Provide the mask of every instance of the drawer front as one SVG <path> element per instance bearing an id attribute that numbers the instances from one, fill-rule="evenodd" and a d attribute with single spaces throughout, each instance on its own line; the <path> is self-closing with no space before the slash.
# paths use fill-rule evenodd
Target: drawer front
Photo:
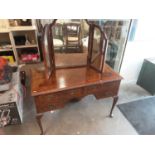
<path id="1" fill-rule="evenodd" d="M 49 111 L 57 109 L 59 109 L 63 108 L 68 101 L 75 98 L 81 98 L 83 95 L 83 89 L 81 88 L 77 89 L 75 89 L 63 91 L 55 93 L 48 94 L 37 96 L 36 95 L 35 100 L 36 108 L 38 113 Z"/>
<path id="2" fill-rule="evenodd" d="M 120 81 L 116 81 L 114 82 L 104 83 L 90 86 L 86 87 L 85 87 L 84 91 L 85 89 L 85 94 L 94 94 L 96 97 L 97 98 L 112 97 L 117 95 L 118 93 L 119 88 L 120 84 Z"/>
<path id="3" fill-rule="evenodd" d="M 97 99 L 102 98 L 117 96 L 120 84 L 120 81 L 113 81 L 115 82 L 110 82 L 98 84 L 87 86 L 80 88 L 69 90 L 62 91 L 54 93 L 37 96 L 35 96 L 35 101 L 37 112 L 37 113 L 41 113 L 57 109 L 60 109 L 64 107 L 69 100 L 76 98 L 80 99 L 81 98 L 87 95 L 94 94 Z"/>
<path id="4" fill-rule="evenodd" d="M 50 102 L 52 103 L 47 102 L 48 100 L 48 98 L 46 98 L 42 95 L 43 96 L 36 96 L 35 98 L 35 102 L 37 113 L 41 113 L 53 110 L 58 109 L 60 109 L 60 104 L 57 103 L 57 104 Z"/>

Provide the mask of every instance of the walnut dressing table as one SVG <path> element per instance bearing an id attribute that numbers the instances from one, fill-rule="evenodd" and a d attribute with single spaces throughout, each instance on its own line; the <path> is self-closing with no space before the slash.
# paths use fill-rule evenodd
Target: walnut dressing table
<path id="1" fill-rule="evenodd" d="M 83 31 L 80 33 L 82 26 L 80 26 L 79 34 L 84 33 L 88 35 L 89 39 L 88 41 L 87 52 L 82 51 L 82 45 L 78 46 L 78 50 L 76 49 L 75 42 L 73 48 L 77 53 L 71 53 L 65 49 L 61 49 L 57 56 L 54 47 L 53 40 L 54 36 L 52 35 L 53 27 L 56 22 L 54 19 L 53 24 L 45 25 L 43 32 L 42 41 L 42 48 L 44 56 L 45 71 L 35 69 L 31 70 L 31 93 L 34 98 L 35 102 L 36 110 L 36 118 L 42 134 L 44 133 L 41 121 L 41 119 L 44 113 L 49 111 L 63 108 L 67 103 L 73 99 L 80 99 L 88 95 L 92 94 L 98 99 L 102 98 L 113 97 L 113 102 L 111 110 L 109 116 L 112 117 L 112 113 L 118 99 L 118 93 L 120 84 L 122 77 L 117 73 L 112 70 L 104 61 L 108 42 L 106 36 L 98 26 L 93 23 L 89 23 L 86 19 L 85 21 L 89 29 L 87 33 Z M 55 63 L 60 62 L 63 66 L 58 65 L 59 67 Z M 62 50 L 64 55 L 61 54 Z M 80 25 L 84 25 L 82 22 Z M 59 58 L 58 55 L 62 55 Z M 77 54 L 78 52 L 81 54 Z"/>
<path id="2" fill-rule="evenodd" d="M 69 101 L 72 99 L 77 98 L 79 99 L 85 96 L 90 94 L 94 94 L 97 99 L 102 98 L 113 97 L 113 104 L 110 113 L 110 118 L 112 115 L 112 113 L 115 105 L 118 99 L 118 92 L 120 84 L 120 82 L 122 78 L 116 73 L 108 66 L 106 64 L 104 74 L 102 75 L 90 68 L 84 67 L 77 68 L 59 69 L 55 71 L 55 75 L 54 73 L 49 81 L 46 80 L 44 72 L 39 71 L 35 70 L 32 70 L 31 90 L 32 96 L 34 96 L 37 114 L 36 116 L 38 124 L 41 130 L 41 134 L 43 134 L 43 128 L 41 122 L 41 118 L 43 115 L 43 113 L 49 111 L 63 108 L 67 103 Z"/>

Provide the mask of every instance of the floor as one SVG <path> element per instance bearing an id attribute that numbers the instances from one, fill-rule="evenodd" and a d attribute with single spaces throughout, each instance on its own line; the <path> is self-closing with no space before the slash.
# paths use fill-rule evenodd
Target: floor
<path id="1" fill-rule="evenodd" d="M 46 113 L 45 114 L 42 120 L 43 125 L 45 134 L 50 135 L 136 135 L 137 133 L 130 123 L 126 119 L 116 106 L 114 110 L 114 117 L 109 119 L 108 115 L 112 104 L 112 98 L 102 99 L 96 100 L 94 96 L 91 95 L 84 98 L 80 101 L 74 103 L 70 103 L 63 109 L 50 112 Z M 31 95 L 28 87 L 27 96 L 24 100 L 24 122 L 20 125 L 14 125 L 5 127 L 0 129 L 0 134 L 17 135 L 37 135 L 41 133 L 35 119 L 35 108 L 33 102 L 33 98 L 29 96 Z M 122 83 L 120 88 L 118 104 L 120 104 L 146 97 L 150 96 L 150 94 L 140 87 L 134 84 L 130 83 L 126 84 Z M 23 67 L 22 69 L 26 70 L 27 74 L 29 74 L 29 67 Z M 27 85 L 29 85 L 29 80 L 27 80 Z"/>

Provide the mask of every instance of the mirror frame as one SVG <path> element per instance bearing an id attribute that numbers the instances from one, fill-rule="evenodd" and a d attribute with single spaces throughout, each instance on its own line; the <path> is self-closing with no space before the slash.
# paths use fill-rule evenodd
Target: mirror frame
<path id="1" fill-rule="evenodd" d="M 55 64 L 54 53 L 52 51 L 53 41 L 51 40 L 52 36 L 52 34 L 50 30 L 50 25 L 46 24 L 43 29 L 43 34 L 41 40 L 42 44 L 41 47 L 42 45 L 43 56 L 44 58 L 45 72 L 46 79 L 49 79 L 53 71 L 55 71 Z M 47 44 L 46 46 L 45 42 L 47 38 Z M 51 65 L 49 66 L 48 67 L 48 62 Z M 45 49 L 48 48 L 48 50 Z M 48 59 L 47 57 L 48 54 Z"/>
<path id="2" fill-rule="evenodd" d="M 67 66 L 57 67 L 56 67 L 55 60 L 55 56 L 53 40 L 52 30 L 52 26 L 54 26 L 57 20 L 58 19 L 54 19 L 52 23 L 51 24 L 47 24 L 44 26 L 42 38 L 42 48 L 44 60 L 46 79 L 49 79 L 51 75 L 55 70 L 55 68 L 69 68 L 81 67 L 88 66 L 92 68 L 101 73 L 103 73 L 104 70 L 105 56 L 107 49 L 108 44 L 108 40 L 106 34 L 102 31 L 101 27 L 95 24 L 94 23 L 93 21 L 89 21 L 86 19 L 84 19 L 89 26 L 89 33 L 88 48 L 88 52 L 86 65 Z M 100 68 L 98 68 L 94 67 L 91 63 L 92 57 L 93 39 L 94 35 L 94 30 L 96 26 L 100 31 L 101 33 L 100 46 L 100 50 L 102 58 L 101 59 L 101 64 Z M 45 37 L 47 37 L 48 42 L 49 56 L 49 60 L 46 59 L 46 56 L 47 52 L 45 48 L 44 41 Z M 47 62 L 48 61 L 49 61 L 51 65 L 48 69 Z M 103 46 L 103 38 L 105 41 L 104 48 Z M 48 34 L 46 31 L 48 28 Z"/>
<path id="3" fill-rule="evenodd" d="M 91 57 L 90 62 L 90 66 L 99 72 L 101 72 L 101 74 L 104 70 L 105 57 L 107 50 L 108 44 L 108 40 L 106 34 L 105 35 L 104 31 L 102 31 L 100 26 L 96 24 L 95 25 L 92 21 L 92 30 L 93 28 L 92 33 L 92 37 L 91 42 L 92 40 L 91 44 L 92 48 L 91 46 L 90 59 Z M 92 60 L 93 48 L 94 34 L 95 28 L 96 28 L 100 31 L 101 35 L 100 42 L 99 47 L 100 45 L 99 50 L 99 54 L 101 57 L 100 68 L 97 68 L 92 65 Z"/>
<path id="4" fill-rule="evenodd" d="M 90 51 L 89 53 L 90 49 L 91 48 L 89 48 L 91 44 L 91 39 L 90 34 L 91 36 L 90 32 L 91 33 L 90 29 L 91 25 L 91 21 L 90 23 L 87 19 L 84 19 L 88 25 L 89 27 L 89 34 L 88 47 L 88 51 L 86 63 L 85 65 L 80 64 L 82 65 L 77 65 L 63 66 L 56 66 L 56 65 L 55 63 L 55 68 L 59 69 L 68 68 L 83 67 L 88 65 L 90 61 L 87 60 L 90 59 Z M 52 34 L 52 28 L 56 23 L 57 20 L 60 20 L 58 19 L 54 19 L 52 23 L 50 25 L 49 23 L 50 26 L 50 30 Z M 53 40 L 53 36 L 52 38 L 52 50 L 54 54 L 54 60 L 55 58 L 54 45 Z"/>

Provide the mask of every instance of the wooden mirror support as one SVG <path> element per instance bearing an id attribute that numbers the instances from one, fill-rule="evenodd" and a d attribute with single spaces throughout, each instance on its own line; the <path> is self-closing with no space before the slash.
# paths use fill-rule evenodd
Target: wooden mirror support
<path id="1" fill-rule="evenodd" d="M 48 24 L 44 26 L 42 38 L 42 48 L 44 60 L 45 69 L 45 73 L 46 79 L 49 79 L 52 73 L 53 71 L 54 73 L 55 67 L 55 63 L 54 54 L 52 50 L 53 45 L 52 38 L 52 34 L 50 30 L 50 24 L 49 26 Z"/>
<path id="2" fill-rule="evenodd" d="M 104 64 L 105 60 L 106 51 L 107 51 L 108 42 L 107 38 L 105 34 L 100 28 L 98 25 L 93 24 L 92 29 L 92 33 L 91 31 L 92 35 L 91 43 L 90 54 L 91 54 L 90 59 L 90 63 L 91 67 L 92 67 L 98 71 L 102 73 L 103 71 Z"/>

